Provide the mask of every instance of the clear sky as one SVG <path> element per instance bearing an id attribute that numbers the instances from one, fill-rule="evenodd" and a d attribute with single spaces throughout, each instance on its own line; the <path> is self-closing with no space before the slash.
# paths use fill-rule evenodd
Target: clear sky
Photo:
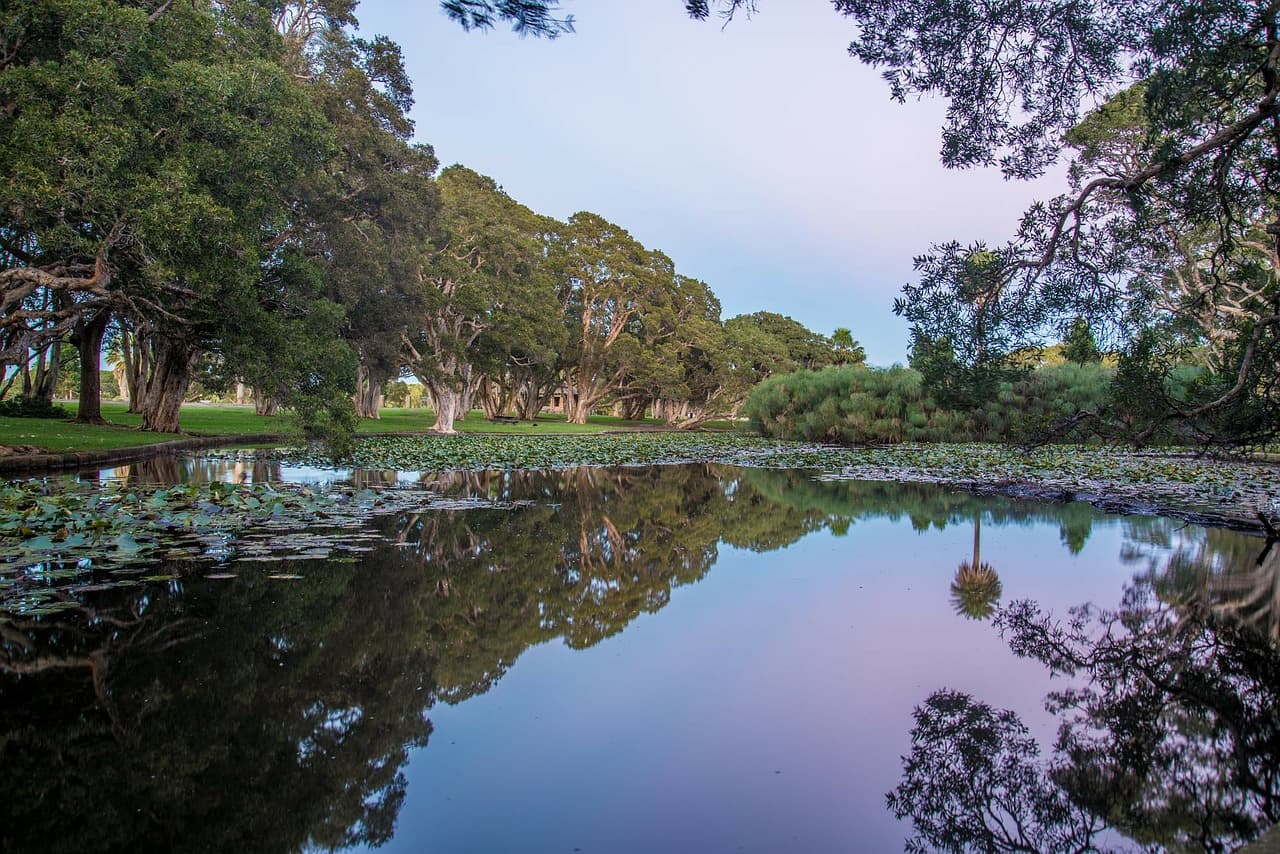
<path id="1" fill-rule="evenodd" d="M 680 272 L 706 281 L 722 301 L 724 317 L 762 309 L 788 314 L 820 333 L 848 326 L 876 365 L 906 360 L 907 327 L 891 310 L 893 300 L 912 277 L 912 258 L 937 241 L 1007 240 L 1029 200 L 1055 195 L 1060 180 L 1008 184 L 996 170 L 947 171 L 938 164 L 943 102 L 893 103 L 879 74 L 846 55 L 853 28 L 823 0 L 761 0 L 759 15 L 729 24 L 689 21 L 679 0 L 565 0 L 564 10 L 575 15 L 577 32 L 554 41 L 518 37 L 505 30 L 465 33 L 445 17 L 434 0 L 363 0 L 357 11 L 363 35 L 386 34 L 402 45 L 415 87 L 417 138 L 434 146 L 443 165 L 460 162 L 497 180 L 514 198 L 541 213 L 562 218 L 589 209 L 624 227 L 647 246 L 669 254 Z"/>

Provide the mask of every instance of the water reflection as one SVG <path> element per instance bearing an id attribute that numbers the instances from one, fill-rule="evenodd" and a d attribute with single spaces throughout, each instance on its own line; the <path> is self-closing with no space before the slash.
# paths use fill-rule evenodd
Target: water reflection
<path id="1" fill-rule="evenodd" d="M 1260 548 L 1255 539 L 1238 537 L 1227 531 L 1208 529 L 1188 529 L 1169 520 L 1152 518 L 1133 521 L 1130 525 L 1130 537 L 1122 556 L 1128 563 L 1146 567 L 1140 582 L 1151 587 L 1161 600 L 1195 613 L 1205 612 L 1230 621 L 1249 625 L 1273 642 L 1280 642 L 1280 546 L 1272 542 Z"/>
<path id="2" fill-rule="evenodd" d="M 974 620 L 984 620 L 992 615 L 1002 592 L 1002 585 L 994 567 L 981 561 L 981 514 L 973 516 L 973 551 L 971 561 L 960 563 L 951 587 L 952 601 L 956 613 Z"/>
<path id="3" fill-rule="evenodd" d="M 96 480 L 109 480 L 140 486 L 219 482 L 232 483 L 279 483 L 286 479 L 283 464 L 271 455 L 243 451 L 218 454 L 198 455 L 162 454 L 91 472 L 84 476 Z"/>
<path id="4" fill-rule="evenodd" d="M 1057 741 L 1047 758 L 1015 712 L 997 709 L 963 692 L 940 689 L 916 709 L 911 753 L 904 757 L 903 779 L 887 799 L 896 816 L 912 819 L 916 834 L 908 841 L 908 850 L 1130 850 L 1134 844 L 1154 850 L 1231 851 L 1280 821 L 1280 652 L 1275 643 L 1275 595 L 1280 579 L 1274 545 L 1215 531 L 1181 529 L 1161 520 L 1130 521 L 1127 557 L 1148 564 L 1129 586 L 1118 610 L 1084 606 L 1058 616 L 1027 600 L 1000 609 L 994 622 L 1016 656 L 1038 661 L 1072 686 L 1049 694 L 1045 707 L 1059 719 Z M 1169 548 L 1158 558 L 1154 545 Z"/>
<path id="5" fill-rule="evenodd" d="M 416 475 L 421 486 L 456 497 L 533 503 L 510 510 L 452 510 L 399 514 L 379 522 L 387 541 L 359 562 L 299 560 L 278 568 L 301 581 L 271 580 L 274 565 L 221 582 L 200 577 L 208 565 L 170 564 L 165 583 L 102 583 L 64 596 L 75 608 L 45 617 L 0 622 L 0 850 L 246 849 L 276 851 L 382 844 L 391 838 L 406 795 L 408 755 L 431 737 L 430 710 L 489 692 L 527 649 L 553 639 L 584 650 L 668 605 L 676 588 L 703 580 L 727 545 L 758 552 L 776 551 L 820 530 L 855 539 L 862 522 L 905 519 L 916 532 L 973 526 L 973 567 L 983 567 L 980 534 L 1009 526 L 1054 525 L 1066 550 L 1079 553 L 1097 525 L 1116 525 L 1087 506 L 1001 501 L 915 485 L 814 481 L 803 473 L 702 466 Z M 892 803 L 932 846 L 951 844 L 919 824 L 917 805 L 976 816 L 977 802 L 955 801 L 947 785 L 990 778 L 988 793 L 1043 840 L 1096 839 L 1102 823 L 1140 841 L 1164 844 L 1191 838 L 1194 824 L 1221 844 L 1247 838 L 1276 818 L 1276 699 L 1280 676 L 1273 651 L 1242 630 L 1221 629 L 1229 612 L 1274 628 L 1277 561 L 1256 562 L 1259 541 L 1226 532 L 1165 528 L 1157 521 L 1125 520 L 1126 557 L 1140 572 L 1120 612 L 1083 611 L 1064 627 L 1031 606 L 1010 605 L 996 611 L 996 623 L 1017 652 L 1077 678 L 1081 686 L 1052 700 L 1066 733 L 1052 760 L 1041 760 L 1019 723 L 968 697 L 940 695 L 912 734 L 924 752 L 910 778 L 926 781 Z M 130 469 L 125 478 L 226 479 L 227 462 L 200 469 Z M 397 473 L 356 473 L 363 485 L 403 482 Z M 249 478 L 278 479 L 283 473 L 265 461 Z M 1264 615 L 1253 592 L 1269 584 L 1273 596 Z M 944 600 L 950 591 L 944 580 L 919 595 Z M 785 607 L 787 581 L 777 579 L 778 608 Z M 952 754 L 976 765 L 937 764 Z M 981 849 L 980 826 L 964 838 Z"/>

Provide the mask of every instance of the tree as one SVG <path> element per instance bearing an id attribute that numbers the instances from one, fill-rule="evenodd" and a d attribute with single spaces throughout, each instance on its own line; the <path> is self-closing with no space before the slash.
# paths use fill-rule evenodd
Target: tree
<path id="1" fill-rule="evenodd" d="M 853 339 L 851 329 L 841 327 L 834 330 L 830 340 L 835 356 L 835 364 L 842 365 L 856 365 L 865 364 L 866 360 L 865 352 L 859 343 Z"/>
<path id="2" fill-rule="evenodd" d="M 1095 327 L 1108 326 L 1122 343 L 1141 329 L 1196 314 L 1193 303 L 1216 302 L 1231 291 L 1241 292 L 1242 319 L 1216 318 L 1210 326 L 1241 342 L 1217 382 L 1182 400 L 1170 399 L 1159 420 L 1195 421 L 1247 397 L 1271 397 L 1279 314 L 1273 285 L 1277 271 L 1274 192 L 1278 181 L 1275 104 L 1280 94 L 1276 7 L 1242 2 L 1020 4 L 1017 8 L 981 5 L 895 4 L 878 0 L 848 0 L 835 6 L 861 26 L 852 54 L 883 69 L 894 96 L 940 95 L 951 100 L 941 156 L 946 166 L 999 165 L 1009 177 L 1037 176 L 1062 153 L 1064 142 L 1076 148 L 1070 193 L 1027 210 L 1014 241 L 994 252 L 1002 264 L 992 292 L 998 302 L 1016 309 L 994 319 L 1012 344 L 1029 344 L 1060 319 L 1083 316 Z M 922 280 L 908 288 L 897 310 L 931 334 L 956 334 L 938 321 L 938 304 L 964 302 L 964 283 L 951 262 L 964 251 L 948 243 L 917 264 Z M 1100 157 L 1097 127 L 1080 130 L 1083 109 L 1136 85 L 1141 88 L 1105 104 L 1086 121 L 1124 127 L 1125 157 Z M 1157 285 L 1180 270 L 1200 278 L 1199 299 L 1171 306 Z M 1166 239 L 1171 230 L 1199 245 L 1189 257 Z M 1222 425 L 1202 425 L 1208 440 Z"/>
<path id="3" fill-rule="evenodd" d="M 0 323 L 6 348 L 0 362 L 11 365 L 76 328 L 77 346 L 93 363 L 80 372 L 88 383 L 97 374 L 94 338 L 101 338 L 107 310 L 146 331 L 151 373 L 139 399 L 147 429 L 173 432 L 196 354 L 213 347 L 241 305 L 255 298 L 253 285 L 262 251 L 261 238 L 286 211 L 280 190 L 323 157 L 323 126 L 281 63 L 280 45 L 269 20 L 248 3 L 132 4 L 102 0 L 71 5 L 33 0 L 6 7 L 4 64 L 0 68 L 0 170 L 7 178 L 0 200 L 4 269 L 0 271 Z M 91 387 L 85 403 L 97 402 Z"/>
<path id="4" fill-rule="evenodd" d="M 509 197 L 494 180 L 457 165 L 445 169 L 438 181 L 442 206 L 441 227 L 417 276 L 416 307 L 402 336 L 409 368 L 430 391 L 435 404 L 437 432 L 452 433 L 455 418 L 464 416 L 485 367 L 476 360 L 494 348 L 484 346 L 483 335 L 501 341 L 513 326 L 524 327 L 551 314 L 553 296 L 546 279 L 533 273 L 543 260 L 542 219 Z"/>
<path id="5" fill-rule="evenodd" d="M 927 340 L 949 339 L 962 367 L 976 367 L 981 333 L 998 335 L 1008 353 L 1036 345 L 1079 315 L 1108 341 L 1122 348 L 1147 332 L 1176 336 L 1193 327 L 1222 357 L 1207 380 L 1158 397 L 1159 406 L 1133 434 L 1140 444 L 1172 422 L 1203 443 L 1263 442 L 1280 432 L 1280 291 L 1280 210 L 1275 203 L 1280 170 L 1280 8 L 1246 0 L 1057 3 L 1044 0 L 1015 4 L 835 0 L 834 7 L 857 27 L 850 55 L 882 70 L 893 98 L 941 97 L 949 101 L 940 157 L 946 167 L 998 166 L 1010 178 L 1036 178 L 1071 148 L 1070 192 L 1028 208 L 1012 241 L 999 248 L 944 242 L 916 260 L 919 279 L 894 306 Z M 964 262 L 977 251 L 992 253 L 997 266 L 982 307 L 994 309 L 984 327 L 956 322 L 975 302 Z M 690 0 L 685 7 L 696 18 L 753 11 L 753 0 Z"/>
<path id="6" fill-rule="evenodd" d="M 760 311 L 735 317 L 726 322 L 726 331 L 740 344 L 746 345 L 746 352 L 754 351 L 753 366 L 760 380 L 777 373 L 787 373 L 804 369 L 809 370 L 820 369 L 835 363 L 837 355 L 831 341 L 820 334 L 809 329 L 790 317 L 767 311 Z"/>
<path id="7" fill-rule="evenodd" d="M 631 372 L 631 362 L 639 355 L 640 341 L 634 334 L 651 297 L 660 295 L 664 276 L 669 283 L 674 273 L 668 258 L 652 255 L 622 228 L 593 213 L 580 212 L 573 215 L 553 240 L 554 259 L 559 275 L 558 290 L 568 332 L 566 381 L 573 394 L 569 409 L 569 422 L 581 424 L 599 402 L 619 388 Z"/>
<path id="8" fill-rule="evenodd" d="M 1081 365 L 1101 361 L 1101 356 L 1087 320 L 1082 317 L 1077 317 L 1071 324 L 1062 343 L 1062 356 L 1067 360 Z"/>
<path id="9" fill-rule="evenodd" d="M 402 369 L 403 318 L 414 310 L 414 281 L 422 263 L 426 245 L 438 223 L 439 195 L 432 179 L 438 164 L 430 146 L 411 143 L 414 125 L 407 115 L 414 98 L 399 47 L 384 36 L 365 41 L 350 32 L 354 22 L 351 5 L 340 2 L 328 5 L 286 4 L 277 16 L 277 27 L 290 51 L 289 59 L 307 81 L 306 91 L 326 117 L 335 140 L 331 157 L 318 169 L 304 176 L 293 188 L 292 219 L 276 241 L 296 245 L 320 271 L 323 297 L 344 307 L 341 335 L 357 354 L 355 406 L 360 417 L 377 418 L 380 389 Z"/>
<path id="10" fill-rule="evenodd" d="M 748 390 L 726 349 L 726 337 L 720 317 L 720 302 L 705 282 L 677 274 L 664 310 L 647 312 L 643 322 L 646 332 L 654 328 L 657 344 L 652 358 L 660 370 L 652 372 L 650 388 L 640 398 L 641 402 L 652 402 L 654 415 L 681 429 L 691 429 L 711 419 L 733 414 Z"/>

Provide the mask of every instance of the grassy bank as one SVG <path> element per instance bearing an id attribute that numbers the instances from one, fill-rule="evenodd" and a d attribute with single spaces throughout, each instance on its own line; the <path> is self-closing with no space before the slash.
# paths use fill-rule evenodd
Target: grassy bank
<path id="1" fill-rule="evenodd" d="M 171 440 L 177 436 L 140 430 L 141 416 L 129 413 L 124 403 L 104 402 L 102 410 L 108 426 L 74 424 L 68 420 L 0 417 L 0 445 L 33 447 L 53 452 L 71 452 L 83 450 L 108 450 L 132 447 Z M 257 415 L 252 407 L 226 404 L 185 404 L 180 417 L 184 434 L 192 436 L 271 434 L 289 434 L 291 427 L 284 416 L 266 417 Z M 523 435 L 560 434 L 588 434 L 614 430 L 651 429 L 657 421 L 633 422 L 606 416 L 593 416 L 586 425 L 568 425 L 563 416 L 543 415 L 534 423 L 523 422 L 512 424 L 487 421 L 480 412 L 473 412 L 455 424 L 460 433 L 505 433 Z M 358 428 L 360 433 L 410 433 L 428 430 L 434 425 L 435 415 L 429 409 L 381 409 L 379 419 L 362 419 Z"/>

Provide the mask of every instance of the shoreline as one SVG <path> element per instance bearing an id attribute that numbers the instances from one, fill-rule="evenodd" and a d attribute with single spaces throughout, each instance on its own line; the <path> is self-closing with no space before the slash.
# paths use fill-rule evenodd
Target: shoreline
<path id="1" fill-rule="evenodd" d="M 1113 515 L 1162 516 L 1198 525 L 1275 538 L 1280 527 L 1280 493 L 1271 488 L 1252 495 L 1208 495 L 1191 482 L 1125 480 L 1122 471 L 1091 472 L 1092 477 L 1051 464 L 1036 472 L 1000 470 L 1002 466 L 992 466 L 989 478 L 963 465 L 940 465 L 922 460 L 868 460 L 865 456 L 879 456 L 887 449 L 871 449 L 793 446 L 764 449 L 743 456 L 722 447 L 710 452 L 645 459 L 643 454 L 620 465 L 682 465 L 686 463 L 715 462 L 767 469 L 807 470 L 816 481 L 854 480 L 930 484 L 976 495 L 1058 503 L 1078 501 Z M 271 433 L 223 435 L 198 435 L 132 447 L 83 451 L 24 453 L 0 457 L 0 475 L 7 480 L 41 476 L 211 448 L 288 443 L 287 435 Z M 548 467 L 617 465 L 580 449 Z M 357 440 L 412 438 L 440 435 L 427 430 L 359 434 Z M 631 433 L 651 437 L 668 431 L 624 430 L 575 435 L 577 440 Z M 366 460 L 348 462 L 349 466 L 383 470 L 391 460 Z M 485 437 L 512 437 L 518 433 L 456 434 L 482 443 Z M 1276 462 L 1255 457 L 1243 465 L 1274 469 Z M 469 470 L 468 462 L 454 456 L 448 469 Z M 544 460 L 514 467 L 533 471 L 547 468 Z M 563 434 L 521 435 L 521 439 L 569 438 Z M 932 452 L 963 452 L 966 446 L 937 446 Z M 922 450 L 918 446 L 892 449 L 891 456 Z M 1267 505 L 1257 500 L 1262 496 L 1271 500 Z M 1178 455 L 1163 457 L 1170 462 Z"/>

